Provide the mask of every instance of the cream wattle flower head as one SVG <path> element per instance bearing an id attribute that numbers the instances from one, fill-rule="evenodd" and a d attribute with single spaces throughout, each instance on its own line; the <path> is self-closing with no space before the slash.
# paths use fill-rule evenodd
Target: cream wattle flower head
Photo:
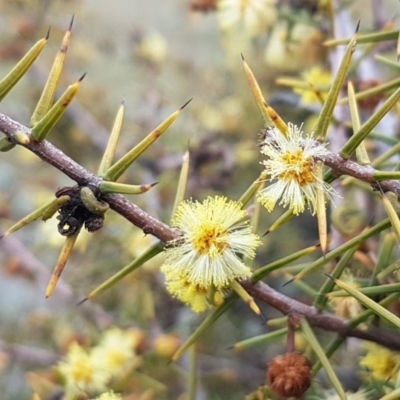
<path id="1" fill-rule="evenodd" d="M 249 277 L 251 273 L 250 269 L 244 264 L 239 256 L 250 258 L 255 257 L 255 250 L 261 243 L 259 237 L 251 231 L 251 227 L 246 219 L 246 213 L 237 202 L 231 201 L 224 197 L 219 196 L 215 197 L 209 197 L 202 203 L 190 200 L 181 202 L 171 224 L 182 232 L 182 236 L 169 243 L 169 247 L 165 250 L 166 258 L 161 270 L 166 274 L 167 284 L 172 290 L 172 294 L 178 297 L 177 292 L 179 286 L 185 288 L 184 301 L 189 303 L 187 287 L 197 288 L 195 292 L 199 295 L 201 289 L 215 288 L 219 290 L 229 286 L 230 282 L 236 279 L 243 279 Z M 179 280 L 186 285 L 178 285 Z"/>
<path id="2" fill-rule="evenodd" d="M 109 379 L 109 373 L 98 368 L 90 354 L 85 349 L 75 342 L 69 346 L 68 353 L 63 361 L 59 362 L 57 368 L 60 374 L 64 377 L 65 381 L 66 392 L 72 394 L 80 391 L 97 392 L 103 392 L 106 390 Z"/>
<path id="3" fill-rule="evenodd" d="M 321 144 L 310 135 L 303 137 L 301 128 L 289 123 L 287 136 L 283 134 L 276 128 L 269 128 L 266 139 L 261 148 L 261 153 L 268 158 L 262 162 L 269 176 L 268 181 L 275 181 L 273 184 L 258 192 L 256 199 L 266 207 L 268 211 L 272 211 L 276 203 L 280 198 L 279 204 L 290 209 L 296 215 L 302 213 L 307 205 L 313 215 L 316 209 L 317 191 L 322 191 L 329 196 L 334 193 L 333 188 L 318 177 L 320 167 L 314 158 L 326 155 L 329 153 L 324 144 Z"/>

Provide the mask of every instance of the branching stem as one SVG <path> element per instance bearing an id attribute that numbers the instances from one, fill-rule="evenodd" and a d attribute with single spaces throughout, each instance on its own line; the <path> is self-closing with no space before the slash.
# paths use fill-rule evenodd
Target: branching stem
<path id="1" fill-rule="evenodd" d="M 400 336 L 382 328 L 372 327 L 365 329 L 350 329 L 347 325 L 347 321 L 326 312 L 320 312 L 315 307 L 309 306 L 285 295 L 273 289 L 263 282 L 253 283 L 245 280 L 242 284 L 250 295 L 262 301 L 286 315 L 293 314 L 303 315 L 311 325 L 330 331 L 335 332 L 344 337 L 352 336 L 367 340 L 373 341 L 394 350 L 400 351 Z M 165 243 L 177 237 L 179 232 L 151 216 L 120 194 L 110 194 L 103 197 L 111 208 L 140 229 L 146 234 L 151 234 Z M 80 185 L 88 185 L 97 188 L 101 182 L 101 178 L 91 173 L 69 157 L 56 147 L 46 140 L 37 143 L 32 140 L 23 146 L 33 152 L 41 159 L 62 172 Z M 335 176 L 348 175 L 368 183 L 374 185 L 373 174 L 377 171 L 369 165 L 362 166 L 350 160 L 345 160 L 338 155 L 331 153 L 320 159 L 330 167 Z M 4 133 L 12 143 L 19 144 L 16 138 L 16 132 L 23 132 L 30 135 L 30 129 L 0 112 L 0 131 Z M 383 190 L 396 193 L 400 198 L 400 181 L 388 180 L 379 182 Z"/>

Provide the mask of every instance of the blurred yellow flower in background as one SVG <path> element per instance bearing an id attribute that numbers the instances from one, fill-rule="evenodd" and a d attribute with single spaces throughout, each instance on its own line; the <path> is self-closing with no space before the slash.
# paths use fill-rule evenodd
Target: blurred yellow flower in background
<path id="1" fill-rule="evenodd" d="M 266 32 L 273 25 L 277 18 L 276 1 L 272 0 L 220 0 L 217 2 L 218 18 L 221 30 L 226 31 L 232 30 L 240 27 L 248 36 L 253 37 Z"/>
<path id="2" fill-rule="evenodd" d="M 362 357 L 359 363 L 361 367 L 365 367 L 370 371 L 372 376 L 377 379 L 386 381 L 394 378 L 398 371 L 400 366 L 400 353 L 392 351 L 386 348 L 370 342 L 367 342 L 365 346 L 368 351 L 366 355 Z"/>
<path id="3" fill-rule="evenodd" d="M 95 395 L 105 392 L 112 387 L 113 379 L 118 378 L 127 371 L 138 366 L 141 362 L 141 358 L 136 356 L 135 350 L 140 344 L 140 338 L 137 331 L 133 330 L 124 330 L 114 327 L 105 331 L 102 336 L 98 345 L 87 350 L 75 342 L 70 345 L 65 359 L 58 364 L 57 368 L 64 380 L 65 394 L 67 399 L 75 399 L 76 395 L 81 392 L 88 394 Z M 111 392 L 102 394 L 115 397 L 98 397 L 102 400 L 110 398 L 110 400 L 121 398 Z"/>
<path id="4" fill-rule="evenodd" d="M 105 332 L 98 346 L 94 347 L 92 350 L 91 357 L 96 367 L 108 373 L 110 378 L 118 375 L 123 372 L 124 368 L 134 360 L 135 354 L 136 336 L 132 333 L 119 329 L 115 327 L 110 329 Z"/>
<path id="5" fill-rule="evenodd" d="M 300 100 L 302 105 L 309 105 L 322 102 L 313 89 L 312 91 L 313 87 L 317 88 L 321 92 L 327 92 L 333 79 L 329 70 L 320 66 L 315 66 L 302 73 L 302 77 L 306 82 L 310 84 L 310 88 L 308 89 L 295 88 L 294 92 L 300 95 L 301 99 Z"/>
<path id="6" fill-rule="evenodd" d="M 65 360 L 60 362 L 58 365 L 58 370 L 65 380 L 65 387 L 66 393 L 71 396 L 66 398 L 73 398 L 73 394 L 81 391 L 93 393 L 103 392 L 107 390 L 107 383 L 110 376 L 108 372 L 98 368 L 91 356 L 85 349 L 75 342 L 69 347 Z"/>

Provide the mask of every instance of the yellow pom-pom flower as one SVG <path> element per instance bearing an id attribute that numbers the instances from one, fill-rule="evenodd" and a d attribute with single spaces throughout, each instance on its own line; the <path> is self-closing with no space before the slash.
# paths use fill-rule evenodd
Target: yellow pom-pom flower
<path id="1" fill-rule="evenodd" d="M 400 362 L 400 353 L 392 351 L 386 348 L 373 343 L 368 342 L 365 346 L 368 351 L 366 355 L 359 362 L 360 366 L 367 368 L 375 379 L 386 381 L 394 378 L 399 370 Z"/>
<path id="2" fill-rule="evenodd" d="M 100 393 L 107 390 L 107 384 L 109 380 L 109 376 L 108 372 L 98 368 L 91 356 L 87 351 L 74 341 L 70 346 L 65 360 L 60 362 L 58 365 L 58 370 L 65 380 L 65 385 L 66 393 L 71 396 L 73 393 L 77 393 L 81 391 L 92 393 Z"/>
<path id="3" fill-rule="evenodd" d="M 251 37 L 264 33 L 275 23 L 277 16 L 276 4 L 275 0 L 218 0 L 217 5 L 218 12 L 217 15 L 219 20 L 220 26 L 223 31 L 229 31 L 239 27 L 243 28 L 244 33 Z"/>
<path id="4" fill-rule="evenodd" d="M 132 363 L 135 357 L 134 347 L 136 343 L 136 339 L 134 335 L 128 331 L 124 331 L 117 328 L 111 328 L 105 332 L 98 346 L 94 347 L 91 354 L 93 362 L 94 362 L 97 368 L 108 373 L 110 378 L 117 376 L 124 371 L 124 369 L 127 365 Z"/>
<path id="5" fill-rule="evenodd" d="M 170 242 L 165 252 L 166 256 L 165 262 L 161 269 L 166 274 L 167 286 L 173 295 L 192 305 L 198 302 L 197 309 L 202 309 L 201 303 L 205 293 L 213 287 L 219 292 L 235 279 L 243 279 L 250 276 L 251 270 L 242 262 L 240 255 L 252 259 L 255 255 L 255 250 L 261 243 L 259 237 L 250 230 L 249 222 L 245 220 L 246 213 L 238 202 L 230 201 L 224 197 L 208 197 L 204 202 L 185 201 L 180 204 L 171 224 L 182 232 L 182 236 Z"/>
<path id="6" fill-rule="evenodd" d="M 172 272 L 166 284 L 169 292 L 175 297 L 192 308 L 196 312 L 203 312 L 211 305 L 219 305 L 223 303 L 224 297 L 224 291 L 216 289 L 212 299 L 210 299 L 210 294 L 208 290 L 191 283 L 185 278 L 179 278 L 178 276 L 175 280 Z"/>
<path id="7" fill-rule="evenodd" d="M 276 181 L 276 182 L 257 193 L 257 200 L 266 207 L 271 212 L 280 198 L 279 204 L 289 208 L 296 215 L 302 213 L 307 205 L 313 214 L 316 212 L 317 191 L 322 191 L 326 194 L 330 195 L 334 192 L 331 186 L 321 180 L 318 176 L 318 168 L 315 158 L 329 153 L 325 146 L 314 139 L 312 135 L 303 138 L 301 128 L 289 123 L 287 135 L 282 134 L 277 128 L 272 128 L 268 129 L 268 134 L 261 148 L 261 153 L 269 158 L 261 162 L 269 176 L 269 181 Z"/>
<path id="8" fill-rule="evenodd" d="M 332 76 L 329 70 L 325 69 L 320 66 L 314 66 L 302 74 L 303 79 L 308 83 L 319 89 L 322 93 L 328 91 L 332 81 Z M 303 89 L 297 88 L 293 90 L 301 96 L 301 103 L 304 105 L 309 105 L 321 102 L 321 100 L 312 89 L 311 85 L 309 89 Z"/>

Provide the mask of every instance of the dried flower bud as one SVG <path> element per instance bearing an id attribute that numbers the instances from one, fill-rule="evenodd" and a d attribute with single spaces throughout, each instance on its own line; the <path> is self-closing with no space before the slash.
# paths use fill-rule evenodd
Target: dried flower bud
<path id="1" fill-rule="evenodd" d="M 310 387 L 311 381 L 311 363 L 305 356 L 295 353 L 285 353 L 287 354 L 277 356 L 268 364 L 267 381 L 269 386 L 277 396 L 286 397 L 299 397 L 303 395 L 306 390 Z"/>

